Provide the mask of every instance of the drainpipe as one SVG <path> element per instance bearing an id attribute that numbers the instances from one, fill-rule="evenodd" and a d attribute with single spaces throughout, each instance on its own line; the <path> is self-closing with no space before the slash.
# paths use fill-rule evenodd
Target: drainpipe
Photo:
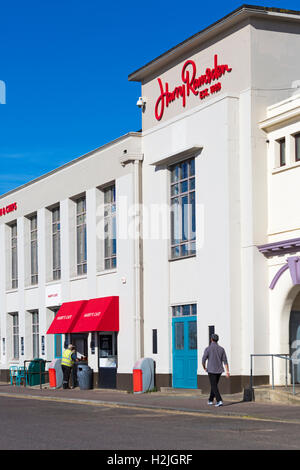
<path id="1" fill-rule="evenodd" d="M 135 299 L 134 306 L 134 322 L 135 338 L 134 361 L 135 362 L 144 356 L 144 327 L 143 304 L 143 281 L 142 283 L 143 271 L 142 244 L 142 232 L 141 228 L 142 220 L 142 169 L 143 155 L 124 152 L 120 160 L 121 165 L 124 166 L 130 163 L 133 165 L 133 174 L 134 182 L 133 186 L 135 211 L 134 216 L 134 227 L 139 227 L 134 240 L 134 295 Z"/>

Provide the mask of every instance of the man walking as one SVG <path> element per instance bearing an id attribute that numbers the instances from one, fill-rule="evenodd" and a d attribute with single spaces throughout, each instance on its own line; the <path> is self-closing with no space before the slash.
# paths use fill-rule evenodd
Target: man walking
<path id="1" fill-rule="evenodd" d="M 221 375 L 224 371 L 223 364 L 225 365 L 227 379 L 229 376 L 229 368 L 226 354 L 224 348 L 218 345 L 219 338 L 217 334 L 211 334 L 211 340 L 210 345 L 205 349 L 202 360 L 203 369 L 208 372 L 209 380 L 210 380 L 211 390 L 208 402 L 209 405 L 213 405 L 214 398 L 216 398 L 216 402 L 215 406 L 218 407 L 223 405 L 222 398 L 219 391 L 218 387 L 218 383 Z M 207 368 L 206 367 L 206 361 L 208 361 Z"/>
<path id="2" fill-rule="evenodd" d="M 66 350 L 64 350 L 62 357 L 61 365 L 63 373 L 63 389 L 67 389 L 71 387 L 69 387 L 69 382 L 71 371 L 75 361 L 77 360 L 75 352 L 75 345 L 74 347 L 71 343 Z"/>

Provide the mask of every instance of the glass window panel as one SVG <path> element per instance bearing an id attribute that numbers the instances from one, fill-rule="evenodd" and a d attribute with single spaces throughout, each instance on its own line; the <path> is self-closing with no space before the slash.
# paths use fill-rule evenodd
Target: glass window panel
<path id="1" fill-rule="evenodd" d="M 196 189 L 195 188 L 195 178 L 191 178 L 189 181 L 190 183 L 189 189 L 192 190 Z"/>
<path id="2" fill-rule="evenodd" d="M 180 305 L 178 306 L 173 306 L 172 309 L 172 315 L 173 317 L 177 317 L 182 315 L 181 311 L 181 307 Z"/>
<path id="3" fill-rule="evenodd" d="M 196 315 L 197 313 L 197 304 L 192 304 L 191 307 L 191 313 L 192 315 Z"/>
<path id="4" fill-rule="evenodd" d="M 189 215 L 188 196 L 183 196 L 181 199 L 181 210 L 182 226 L 182 230 L 181 237 L 182 241 L 185 241 L 189 239 Z"/>
<path id="5" fill-rule="evenodd" d="M 196 175 L 195 174 L 195 160 L 194 158 L 190 160 L 189 163 L 189 170 L 190 170 L 189 172 L 190 176 Z"/>
<path id="6" fill-rule="evenodd" d="M 188 339 L 189 349 L 195 350 L 196 348 L 197 350 L 197 325 L 196 321 L 189 321 L 188 326 Z"/>
<path id="7" fill-rule="evenodd" d="M 280 158 L 280 166 L 284 166 L 286 163 L 285 146 L 285 139 L 282 139 L 277 142 L 279 142 Z"/>
<path id="8" fill-rule="evenodd" d="M 190 195 L 190 202 L 191 220 L 191 227 L 190 238 L 191 240 L 195 240 L 196 238 L 196 215 L 195 196 L 195 192 L 191 192 Z"/>
<path id="9" fill-rule="evenodd" d="M 176 258 L 180 256 L 180 246 L 175 246 L 177 247 L 173 247 L 171 250 L 171 254 L 172 258 Z"/>
<path id="10" fill-rule="evenodd" d="M 186 180 L 181 183 L 181 189 L 180 187 L 181 193 L 183 193 L 188 191 L 188 180 Z"/>
<path id="11" fill-rule="evenodd" d="M 115 255 L 116 255 L 116 217 L 113 217 L 112 220 L 112 254 Z"/>
<path id="12" fill-rule="evenodd" d="M 182 322 L 177 322 L 179 323 L 175 323 L 175 346 L 176 350 L 183 350 L 184 348 L 184 323 Z"/>
<path id="13" fill-rule="evenodd" d="M 182 314 L 183 316 L 190 315 L 190 305 L 183 305 L 182 308 Z"/>
<path id="14" fill-rule="evenodd" d="M 30 225 L 31 231 L 33 231 L 37 229 L 37 216 L 33 216 L 30 220 Z"/>
<path id="15" fill-rule="evenodd" d="M 187 163 L 186 161 L 181 163 L 181 179 L 184 179 L 188 177 L 188 165 L 189 167 L 188 161 Z"/>
<path id="16" fill-rule="evenodd" d="M 300 161 L 300 134 L 296 134 L 298 135 L 295 135 L 295 159 L 296 161 Z"/>
<path id="17" fill-rule="evenodd" d="M 111 189 L 112 202 L 115 202 L 116 200 L 116 189 L 114 184 Z"/>
<path id="18" fill-rule="evenodd" d="M 110 237 L 106 237 L 105 240 L 105 257 L 109 257 L 111 252 L 111 241 Z"/>
<path id="19" fill-rule="evenodd" d="M 54 338 L 55 344 L 55 357 L 57 358 L 61 358 L 62 356 L 62 335 L 58 334 L 56 335 L 55 336 L 55 340 Z"/>
<path id="20" fill-rule="evenodd" d="M 180 169 L 179 165 L 174 166 L 171 170 L 171 181 L 172 183 L 177 182 L 180 178 Z"/>
<path id="21" fill-rule="evenodd" d="M 111 190 L 110 186 L 109 188 L 104 189 L 104 202 L 106 203 L 110 203 L 112 199 Z"/>
<path id="22" fill-rule="evenodd" d="M 188 244 L 184 244 L 180 245 L 180 252 L 181 256 L 187 256 L 189 253 L 188 248 Z"/>
<path id="23" fill-rule="evenodd" d="M 179 194 L 179 185 L 177 184 L 175 184 L 171 186 L 171 196 L 175 196 Z"/>
<path id="24" fill-rule="evenodd" d="M 12 224 L 11 231 L 12 237 L 17 237 L 17 225 L 16 222 L 13 226 Z"/>
<path id="25" fill-rule="evenodd" d="M 173 200 L 172 198 L 171 209 L 171 243 L 174 244 L 179 243 L 180 239 L 180 205 L 179 198 L 174 198 Z"/>

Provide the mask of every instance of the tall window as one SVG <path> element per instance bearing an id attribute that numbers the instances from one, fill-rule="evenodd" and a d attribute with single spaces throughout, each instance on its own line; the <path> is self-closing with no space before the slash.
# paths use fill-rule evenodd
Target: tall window
<path id="1" fill-rule="evenodd" d="M 286 163 L 286 149 L 285 138 L 281 138 L 283 139 L 278 140 L 279 148 L 280 166 L 284 166 Z"/>
<path id="2" fill-rule="evenodd" d="M 52 252 L 53 274 L 53 280 L 57 280 L 61 278 L 61 261 L 60 238 L 60 208 L 58 207 L 52 210 Z"/>
<path id="3" fill-rule="evenodd" d="M 38 358 L 39 356 L 39 315 L 38 311 L 34 311 L 33 313 L 32 311 L 32 334 L 33 354 L 33 358 Z"/>
<path id="4" fill-rule="evenodd" d="M 11 274 L 12 288 L 17 288 L 18 286 L 18 265 L 17 244 L 17 223 L 16 223 L 11 226 Z"/>
<path id="5" fill-rule="evenodd" d="M 115 268 L 117 263 L 116 250 L 116 198 L 115 185 L 113 185 L 104 189 L 104 265 L 105 269 L 110 269 Z"/>
<path id="6" fill-rule="evenodd" d="M 195 199 L 195 159 L 191 158 L 170 167 L 171 177 L 171 186 L 170 190 L 171 202 L 171 258 L 174 259 L 196 254 L 196 222 Z"/>
<path id="7" fill-rule="evenodd" d="M 87 242 L 86 219 L 86 200 L 84 196 L 76 201 L 76 220 L 77 242 L 77 275 L 85 274 L 87 271 Z"/>
<path id="8" fill-rule="evenodd" d="M 18 313 L 15 313 L 12 315 L 13 319 L 13 328 L 12 332 L 13 340 L 13 358 L 15 359 L 19 359 L 19 318 Z"/>
<path id="9" fill-rule="evenodd" d="M 38 246 L 37 241 L 38 243 L 37 236 L 37 217 L 36 215 L 30 218 L 30 233 L 31 255 L 31 284 L 33 285 L 38 283 Z"/>
<path id="10" fill-rule="evenodd" d="M 300 161 L 300 133 L 299 133 L 294 136 L 295 140 L 295 161 Z"/>

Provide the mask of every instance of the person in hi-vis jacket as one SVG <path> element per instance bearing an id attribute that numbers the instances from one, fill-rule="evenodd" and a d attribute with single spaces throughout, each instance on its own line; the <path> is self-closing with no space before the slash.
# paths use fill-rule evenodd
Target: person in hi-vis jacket
<path id="1" fill-rule="evenodd" d="M 71 344 L 69 344 L 68 348 L 64 350 L 62 357 L 61 365 L 63 373 L 63 389 L 67 389 L 70 388 L 69 384 L 70 374 L 71 376 L 71 371 L 77 359 L 75 351 L 75 346 Z"/>

